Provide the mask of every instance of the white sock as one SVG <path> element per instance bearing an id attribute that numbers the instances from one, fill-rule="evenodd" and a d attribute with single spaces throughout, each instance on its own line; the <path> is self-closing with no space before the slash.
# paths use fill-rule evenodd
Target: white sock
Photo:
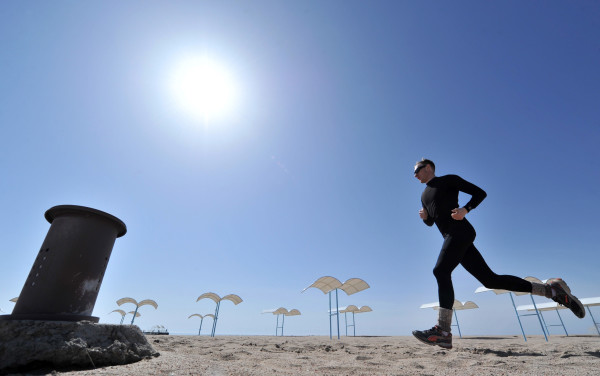
<path id="1" fill-rule="evenodd" d="M 533 282 L 531 282 L 532 287 L 532 291 L 531 294 L 539 296 L 543 296 L 550 299 L 557 294 L 555 292 L 549 285 Z"/>
<path id="2" fill-rule="evenodd" d="M 438 325 L 442 331 L 444 335 L 448 335 L 451 331 L 451 326 L 453 310 L 440 307 L 438 313 Z"/>

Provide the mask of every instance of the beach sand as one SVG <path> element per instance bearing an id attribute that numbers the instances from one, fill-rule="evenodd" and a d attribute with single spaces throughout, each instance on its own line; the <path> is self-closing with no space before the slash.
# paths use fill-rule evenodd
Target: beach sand
<path id="1" fill-rule="evenodd" d="M 203 336 L 149 335 L 148 339 L 161 356 L 127 365 L 85 370 L 53 373 L 72 376 L 125 375 L 461 375 L 600 375 L 600 336 L 551 336 L 547 343 L 542 336 L 529 337 L 526 343 L 521 336 L 488 336 L 454 338 L 454 349 L 448 350 L 422 344 L 411 336 L 389 337 L 343 337 L 339 340 L 320 336 L 290 337 L 258 336 L 218 336 L 214 338 Z"/>

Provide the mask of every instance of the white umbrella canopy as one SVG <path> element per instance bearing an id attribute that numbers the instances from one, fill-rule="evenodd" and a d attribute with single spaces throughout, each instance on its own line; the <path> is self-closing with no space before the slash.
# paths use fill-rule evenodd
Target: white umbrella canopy
<path id="1" fill-rule="evenodd" d="M 288 313 L 288 311 L 286 308 L 282 307 L 281 307 L 277 309 L 264 310 L 262 313 L 262 314 L 269 313 L 276 315 Z"/>
<path id="2" fill-rule="evenodd" d="M 198 301 L 205 298 L 210 299 L 214 301 L 217 303 L 221 300 L 220 296 L 214 293 L 210 292 L 206 293 L 205 293 L 198 297 L 197 300 Z"/>
<path id="3" fill-rule="evenodd" d="M 125 316 L 126 314 L 126 312 L 122 310 L 118 309 L 111 311 L 110 313 L 116 312 L 120 314 L 121 316 Z"/>
<path id="4" fill-rule="evenodd" d="M 122 299 L 117 300 L 117 304 L 120 306 L 123 304 L 128 303 L 132 303 L 137 306 L 138 304 L 136 300 L 132 298 L 126 297 L 124 298 L 120 298 Z"/>
<path id="5" fill-rule="evenodd" d="M 233 302 L 236 305 L 242 302 L 243 301 L 238 295 L 232 294 L 230 294 L 225 296 L 220 300 L 229 300 Z"/>
<path id="6" fill-rule="evenodd" d="M 581 303 L 585 306 L 599 306 L 600 304 L 600 297 L 589 297 L 591 298 L 586 298 L 580 299 Z"/>
<path id="7" fill-rule="evenodd" d="M 340 310 L 340 313 L 350 312 L 354 312 L 358 311 L 358 307 L 354 305 L 350 305 L 346 307 L 345 308 Z"/>
<path id="8" fill-rule="evenodd" d="M 455 298 L 454 303 L 452 308 L 455 310 L 462 310 L 479 308 L 476 303 L 475 303 L 471 301 L 462 302 L 456 299 Z M 420 308 L 432 308 L 436 310 L 440 308 L 439 302 L 432 302 L 434 303 L 429 303 L 421 305 Z"/>
<path id="9" fill-rule="evenodd" d="M 338 288 L 342 290 L 347 293 L 348 296 L 366 289 L 370 287 L 365 281 L 359 278 L 353 278 L 349 279 L 343 284 L 335 277 L 328 276 L 324 276 L 315 281 L 313 284 L 305 288 L 302 292 L 312 287 L 316 288 L 320 290 L 325 294 Z"/>
<path id="10" fill-rule="evenodd" d="M 550 302 L 546 303 L 540 303 L 535 305 L 525 305 L 517 306 L 517 310 L 520 311 L 535 311 L 537 307 L 538 312 L 539 311 L 547 311 L 559 309 L 566 309 L 567 307 L 557 304 L 559 303 L 553 302 Z"/>
<path id="11" fill-rule="evenodd" d="M 147 299 L 138 303 L 138 307 L 140 307 L 144 305 L 150 305 L 154 307 L 156 309 L 158 308 L 158 304 L 153 300 Z"/>
<path id="12" fill-rule="evenodd" d="M 203 316 L 199 314 L 193 314 L 189 316 L 188 319 L 192 317 L 198 317 L 202 319 L 208 317 L 212 317 L 214 319 L 215 316 L 212 314 L 207 314 Z"/>
<path id="13" fill-rule="evenodd" d="M 281 307 L 277 309 L 272 309 L 263 311 L 262 313 L 270 313 L 274 315 L 277 315 L 282 314 L 286 316 L 290 316 L 301 315 L 300 311 L 296 309 L 289 310 L 289 312 L 285 307 Z"/>
<path id="14" fill-rule="evenodd" d="M 359 308 L 354 305 L 350 305 L 345 307 L 340 307 L 339 310 L 340 313 L 361 313 L 370 312 L 372 311 L 371 307 L 367 306 L 366 305 Z M 425 307 L 421 306 L 421 308 L 428 308 L 430 307 Z M 335 310 L 330 311 L 335 313 Z"/>
<path id="15" fill-rule="evenodd" d="M 149 299 L 143 300 L 138 303 L 135 299 L 127 297 L 117 300 L 117 304 L 120 306 L 123 304 L 127 303 L 131 303 L 139 307 L 146 305 L 150 305 L 154 307 L 156 309 L 158 308 L 158 304 L 153 300 Z"/>
<path id="16" fill-rule="evenodd" d="M 325 276 L 318 279 L 311 285 L 305 288 L 302 292 L 312 287 L 316 288 L 320 290 L 325 294 L 326 294 L 333 290 L 342 286 L 342 284 L 337 278 L 329 276 Z"/>
<path id="17" fill-rule="evenodd" d="M 351 295 L 369 288 L 370 287 L 364 280 L 357 278 L 351 278 L 346 281 L 340 288 L 348 294 L 346 295 Z"/>
<path id="18" fill-rule="evenodd" d="M 243 301 L 238 295 L 232 294 L 227 295 L 222 298 L 217 294 L 215 293 L 209 292 L 203 294 L 197 298 L 197 301 L 201 300 L 206 298 L 215 301 L 215 303 L 217 303 L 223 300 L 229 300 L 233 302 L 236 305 L 242 302 Z"/>

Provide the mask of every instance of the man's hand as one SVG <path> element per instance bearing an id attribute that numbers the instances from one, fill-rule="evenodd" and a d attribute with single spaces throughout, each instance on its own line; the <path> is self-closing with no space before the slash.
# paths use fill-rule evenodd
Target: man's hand
<path id="1" fill-rule="evenodd" d="M 467 213 L 468 213 L 467 209 L 463 208 L 457 208 L 452 210 L 451 217 L 455 220 L 463 220 Z"/>
<path id="2" fill-rule="evenodd" d="M 426 209 L 425 208 L 421 208 L 419 211 L 419 215 L 422 220 L 427 220 L 428 216 L 428 213 Z"/>

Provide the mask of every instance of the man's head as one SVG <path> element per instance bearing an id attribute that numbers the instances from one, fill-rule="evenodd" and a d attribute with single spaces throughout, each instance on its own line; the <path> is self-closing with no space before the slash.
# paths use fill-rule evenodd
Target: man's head
<path id="1" fill-rule="evenodd" d="M 419 161 L 415 164 L 414 171 L 414 176 L 422 183 L 426 183 L 430 180 L 435 176 L 435 166 L 434 162 L 428 159 L 423 158 L 423 159 Z"/>

